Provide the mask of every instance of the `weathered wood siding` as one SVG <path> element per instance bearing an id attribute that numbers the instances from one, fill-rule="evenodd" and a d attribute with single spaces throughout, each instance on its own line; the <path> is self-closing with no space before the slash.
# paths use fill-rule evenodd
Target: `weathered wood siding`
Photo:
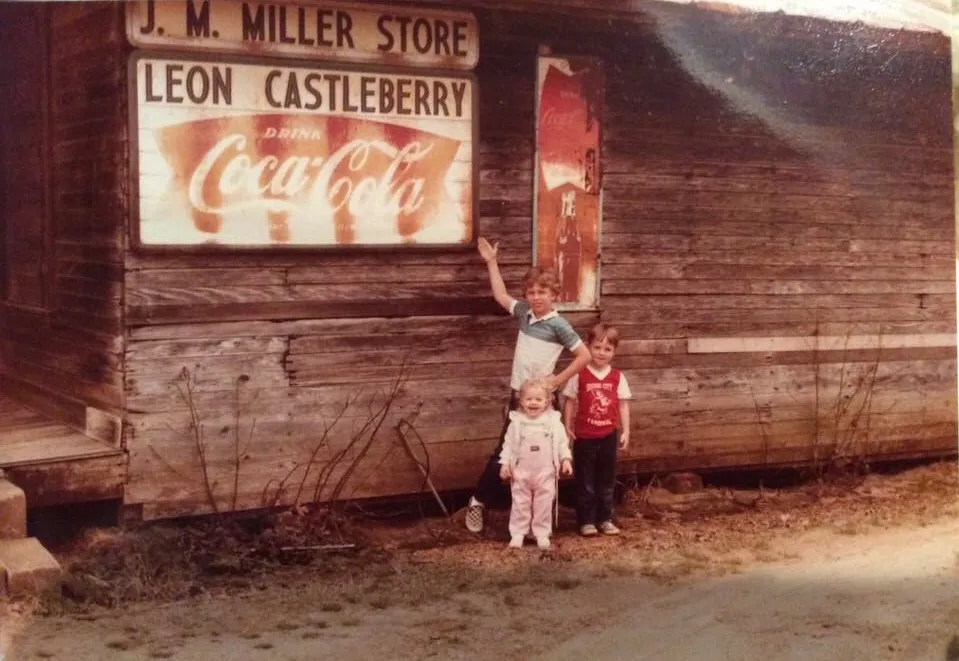
<path id="1" fill-rule="evenodd" d="M 0 344 L 13 390 L 50 414 L 83 428 L 86 406 L 117 412 L 122 408 L 122 262 L 127 193 L 125 79 L 121 7 L 112 3 L 1 3 L 0 8 L 0 73 L 3 83 L 0 163 L 4 172 L 2 216 L 5 224 L 6 287 Z"/>
<path id="2" fill-rule="evenodd" d="M 539 43 L 553 44 L 556 53 L 599 55 L 608 62 L 601 316 L 620 325 L 625 337 L 618 359 L 638 397 L 633 408 L 635 444 L 629 455 L 639 469 L 757 465 L 810 460 L 840 432 L 829 421 L 830 406 L 874 367 L 869 423 L 851 450 L 890 455 L 954 450 L 956 433 L 955 308 L 949 45 L 947 38 L 779 17 L 738 17 L 674 6 L 641 22 L 480 10 L 480 225 L 482 234 L 499 240 L 506 279 L 514 289 L 530 259 L 535 57 Z M 439 489 L 469 487 L 498 433 L 516 327 L 489 300 L 485 270 L 474 253 L 443 254 L 126 256 L 126 441 L 131 455 L 127 503 L 142 504 L 145 518 L 210 510 L 209 485 L 219 508 L 267 505 L 282 482 L 284 501 L 313 493 L 313 483 L 337 451 L 359 464 L 344 495 L 383 495 L 421 490 L 424 480 L 391 428 L 401 420 L 410 421 L 428 448 L 431 472 Z M 388 388 L 405 360 L 408 368 L 391 415 L 368 454 L 347 440 L 370 416 L 369 400 Z M 583 333 L 597 314 L 568 315 Z M 302 490 L 298 488 L 311 456 L 316 460 Z M 184 367 L 189 371 L 193 396 L 185 397 Z M 191 418 L 203 426 L 199 444 L 191 428 Z M 348 396 L 359 399 L 337 420 Z"/>

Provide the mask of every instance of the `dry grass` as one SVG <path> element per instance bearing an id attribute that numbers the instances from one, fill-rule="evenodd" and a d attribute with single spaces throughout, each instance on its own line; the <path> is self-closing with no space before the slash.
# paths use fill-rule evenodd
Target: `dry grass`
<path id="1" fill-rule="evenodd" d="M 142 527 L 131 531 L 91 532 L 60 561 L 76 576 L 90 575 L 105 593 L 67 603 L 76 610 L 89 600 L 111 607 L 136 601 L 165 601 L 221 592 L 254 591 L 287 585 L 303 586 L 315 595 L 311 608 L 323 614 L 353 613 L 446 601 L 463 616 L 482 615 L 482 608 L 457 594 L 491 594 L 511 608 L 519 606 L 527 589 L 545 585 L 564 592 L 578 589 L 585 580 L 643 577 L 666 583 L 694 576 L 740 571 L 746 561 L 774 562 L 789 559 L 789 550 L 776 539 L 816 528 L 828 528 L 849 535 L 866 533 L 870 528 L 920 522 L 956 510 L 957 470 L 951 461 L 886 476 L 855 476 L 779 490 L 764 489 L 762 500 L 747 508 L 735 503 L 729 491 L 710 488 L 675 511 L 662 503 L 654 508 L 643 496 L 645 484 L 628 493 L 617 513 L 625 533 L 618 537 L 583 539 L 576 535 L 573 511 L 562 507 L 554 552 L 545 556 L 536 553 L 506 554 L 503 534 L 507 513 L 490 511 L 490 525 L 480 540 L 464 532 L 460 524 L 431 519 L 428 529 L 419 522 L 342 521 L 344 534 L 359 545 L 357 554 L 322 556 L 322 561 L 291 565 L 280 549 L 291 540 L 308 541 L 315 513 L 304 516 L 288 514 L 233 521 L 219 519 Z M 132 625 L 113 650 L 133 649 L 143 632 Z M 285 619 L 274 625 L 278 631 L 292 631 L 308 625 Z M 323 629 L 329 624 L 323 619 L 307 623 L 312 629 Z M 354 627 L 360 620 L 346 616 L 338 624 Z M 78 613 L 74 618 L 95 620 L 99 615 Z M 463 633 L 449 630 L 442 635 L 455 638 Z M 54 604 L 40 609 L 54 613 Z"/>

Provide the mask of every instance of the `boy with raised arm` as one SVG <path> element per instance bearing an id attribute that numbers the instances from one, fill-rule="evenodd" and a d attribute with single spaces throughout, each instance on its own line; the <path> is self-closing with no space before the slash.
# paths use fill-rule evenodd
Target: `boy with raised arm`
<path id="1" fill-rule="evenodd" d="M 491 244 L 481 237 L 478 241 L 478 251 L 487 266 L 492 293 L 495 300 L 517 320 L 519 328 L 510 379 L 509 411 L 516 410 L 517 394 L 524 381 L 533 378 L 543 379 L 554 394 L 568 379 L 582 370 L 590 359 L 590 353 L 572 327 L 554 308 L 559 291 L 559 282 L 553 270 L 533 266 L 523 278 L 523 300 L 518 300 L 509 295 L 499 270 L 497 259 L 498 244 Z M 485 506 L 507 490 L 499 476 L 500 469 L 499 458 L 508 421 L 499 435 L 499 441 L 479 479 L 467 509 L 466 526 L 471 532 L 480 533 L 484 526 Z M 564 348 L 574 354 L 574 359 L 568 367 L 558 374 L 553 374 L 558 359 Z"/>

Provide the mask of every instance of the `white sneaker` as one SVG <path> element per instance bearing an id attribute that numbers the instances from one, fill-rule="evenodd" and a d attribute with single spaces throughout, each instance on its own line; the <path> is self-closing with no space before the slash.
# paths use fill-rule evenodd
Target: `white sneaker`
<path id="1" fill-rule="evenodd" d="M 536 539 L 537 547 L 541 550 L 546 550 L 550 549 L 551 545 L 549 537 L 540 537 Z"/>
<path id="2" fill-rule="evenodd" d="M 471 497 L 467 509 L 465 520 L 465 526 L 470 532 L 477 533 L 481 533 L 484 527 L 484 505 L 473 497 Z"/>
<path id="3" fill-rule="evenodd" d="M 600 532 L 606 535 L 619 535 L 621 531 L 613 522 L 608 520 L 600 523 L 598 527 Z"/>
<path id="4" fill-rule="evenodd" d="M 595 525 L 591 524 L 586 524 L 581 526 L 579 531 L 582 536 L 589 537 L 597 535 L 598 531 Z"/>
<path id="5" fill-rule="evenodd" d="M 524 540 L 523 536 L 513 536 L 510 541 L 508 545 L 509 548 L 518 549 L 523 547 Z"/>

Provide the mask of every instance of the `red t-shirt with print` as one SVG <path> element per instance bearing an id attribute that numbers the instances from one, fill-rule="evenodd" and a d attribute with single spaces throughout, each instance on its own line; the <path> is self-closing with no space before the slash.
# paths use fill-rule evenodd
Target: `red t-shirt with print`
<path id="1" fill-rule="evenodd" d="M 612 369 L 602 378 L 597 378 L 590 369 L 584 369 L 578 374 L 577 397 L 578 404 L 574 428 L 577 439 L 596 439 L 606 437 L 617 429 L 619 422 L 619 397 L 618 392 L 621 375 L 618 370 Z"/>

